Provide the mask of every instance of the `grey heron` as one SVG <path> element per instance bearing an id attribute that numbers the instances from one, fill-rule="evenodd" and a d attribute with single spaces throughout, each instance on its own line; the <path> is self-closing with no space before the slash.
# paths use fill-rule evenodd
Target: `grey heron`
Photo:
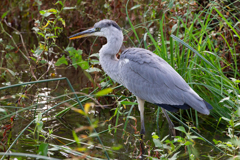
<path id="1" fill-rule="evenodd" d="M 209 115 L 212 106 L 201 98 L 185 81 L 166 61 L 150 51 L 142 48 L 126 48 L 121 54 L 119 60 L 116 56 L 120 49 L 123 43 L 123 34 L 121 29 L 117 23 L 112 20 L 105 19 L 95 23 L 94 27 L 73 35 L 68 38 L 70 39 L 74 39 L 91 36 L 99 36 L 107 38 L 107 43 L 99 50 L 99 61 L 104 71 L 114 80 L 124 86 L 136 96 L 138 103 L 138 108 L 140 112 L 141 124 L 141 132 L 140 130 L 141 137 L 145 134 L 144 117 L 144 105 L 145 101 L 155 104 L 163 108 L 163 111 L 169 123 L 172 123 L 164 109 L 175 112 L 181 109 L 187 109 L 192 108 L 205 115 Z"/>

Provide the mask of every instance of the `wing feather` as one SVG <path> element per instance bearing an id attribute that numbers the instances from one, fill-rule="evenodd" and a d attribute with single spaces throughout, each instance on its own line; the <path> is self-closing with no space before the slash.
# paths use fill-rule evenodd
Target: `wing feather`
<path id="1" fill-rule="evenodd" d="M 189 86 L 185 81 L 168 63 L 158 56 L 151 52 L 147 50 L 139 48 L 131 48 L 126 50 L 122 53 L 119 61 L 127 60 L 127 62 L 123 63 L 120 68 L 120 73 L 123 80 L 123 85 L 127 88 L 134 94 L 140 98 L 152 103 L 158 104 L 177 105 L 184 105 L 185 103 L 192 107 L 198 111 L 205 114 L 209 114 L 209 110 L 207 109 L 205 104 L 202 98 L 197 95 Z"/>

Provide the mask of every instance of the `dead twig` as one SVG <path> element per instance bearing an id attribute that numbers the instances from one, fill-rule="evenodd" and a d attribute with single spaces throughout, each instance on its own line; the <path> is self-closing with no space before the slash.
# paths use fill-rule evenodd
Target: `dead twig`
<path id="1" fill-rule="evenodd" d="M 91 99 L 97 104 L 99 105 L 97 106 L 100 106 L 103 110 L 104 108 L 96 99 L 89 95 L 85 93 L 81 92 L 74 92 L 74 94 L 78 94 L 83 95 Z"/>

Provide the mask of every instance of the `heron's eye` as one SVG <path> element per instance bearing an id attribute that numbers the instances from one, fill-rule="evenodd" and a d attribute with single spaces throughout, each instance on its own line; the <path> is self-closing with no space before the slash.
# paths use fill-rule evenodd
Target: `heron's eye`
<path id="1" fill-rule="evenodd" d="M 100 28 L 96 28 L 95 31 L 100 31 L 101 29 Z"/>

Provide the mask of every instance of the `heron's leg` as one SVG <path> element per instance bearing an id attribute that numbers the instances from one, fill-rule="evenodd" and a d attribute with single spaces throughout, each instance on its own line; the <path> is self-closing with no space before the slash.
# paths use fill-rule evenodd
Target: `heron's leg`
<path id="1" fill-rule="evenodd" d="M 138 97 L 136 97 L 138 102 L 138 108 L 140 112 L 141 124 L 141 129 L 140 133 L 141 137 L 140 144 L 141 149 L 140 147 L 141 154 L 139 155 L 141 155 L 141 159 L 143 159 L 143 155 L 145 151 L 144 150 L 144 141 L 143 143 L 145 132 L 144 117 L 144 103 L 146 102 Z"/>
<path id="2" fill-rule="evenodd" d="M 172 136 L 176 136 L 176 132 L 174 128 L 174 125 L 167 113 L 165 109 L 162 108 L 162 110 L 167 120 L 169 125 L 169 129 L 170 131 Z"/>
<path id="3" fill-rule="evenodd" d="M 137 97 L 138 104 L 138 108 L 140 112 L 141 124 L 141 129 L 140 134 L 143 135 L 145 134 L 145 130 L 144 119 L 144 106 L 145 100 L 143 100 Z"/>

